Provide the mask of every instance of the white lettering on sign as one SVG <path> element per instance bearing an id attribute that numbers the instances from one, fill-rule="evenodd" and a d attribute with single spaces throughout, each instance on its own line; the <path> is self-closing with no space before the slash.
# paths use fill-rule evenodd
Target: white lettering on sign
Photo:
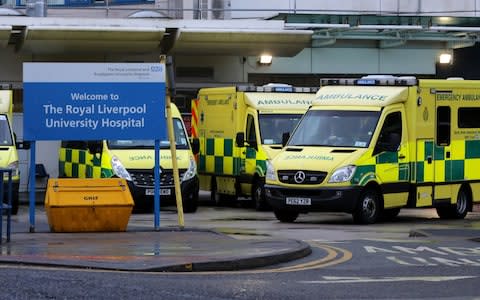
<path id="1" fill-rule="evenodd" d="M 147 111 L 146 103 L 140 106 L 127 106 L 119 107 L 113 106 L 108 106 L 104 104 L 105 105 L 99 105 L 97 106 L 99 115 L 100 114 L 118 114 L 124 116 L 130 114 L 145 114 Z"/>
<path id="2" fill-rule="evenodd" d="M 87 100 L 92 100 L 96 101 L 101 100 L 108 100 L 110 99 L 108 94 L 97 94 L 79 93 L 71 93 L 70 95 L 72 100 L 78 100 L 82 101 Z"/>
<path id="3" fill-rule="evenodd" d="M 385 248 L 373 246 L 364 246 L 364 248 L 367 253 L 378 254 L 397 254 L 394 256 L 390 255 L 385 257 L 387 260 L 401 265 L 412 266 L 440 266 L 440 265 L 453 267 L 466 266 L 471 266 L 480 267 L 480 247 L 469 248 L 465 247 L 429 247 L 425 246 L 409 247 L 395 245 L 388 248 Z M 420 257 L 419 255 L 424 255 L 424 257 Z"/>
<path id="4" fill-rule="evenodd" d="M 94 120 L 86 118 L 81 120 L 66 120 L 62 118 L 61 118 L 57 120 L 49 118 L 45 119 L 45 126 L 48 128 L 89 128 L 93 130 L 96 130 L 98 126 L 99 122 L 98 120 Z"/>

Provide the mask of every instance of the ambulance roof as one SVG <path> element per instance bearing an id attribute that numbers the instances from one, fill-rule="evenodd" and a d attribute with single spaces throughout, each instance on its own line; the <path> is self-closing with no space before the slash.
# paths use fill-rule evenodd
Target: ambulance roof
<path id="1" fill-rule="evenodd" d="M 302 110 L 306 111 L 311 104 L 315 97 L 315 93 L 289 93 L 267 92 L 245 92 L 245 102 L 252 107 L 258 110 Z"/>
<path id="2" fill-rule="evenodd" d="M 315 99 L 312 104 L 315 106 L 320 105 L 342 106 L 346 105 L 353 106 L 368 106 L 381 107 L 400 102 L 406 101 L 408 94 L 408 87 L 404 86 L 342 86 L 337 85 L 333 86 L 322 86 L 316 94 Z"/>

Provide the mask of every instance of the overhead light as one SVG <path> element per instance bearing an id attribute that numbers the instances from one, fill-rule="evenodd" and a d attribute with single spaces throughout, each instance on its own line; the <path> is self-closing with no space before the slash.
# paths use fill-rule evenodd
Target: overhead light
<path id="1" fill-rule="evenodd" d="M 258 63 L 262 65 L 270 65 L 272 62 L 273 57 L 272 56 L 267 54 L 265 54 L 261 55 L 258 59 Z"/>
<path id="2" fill-rule="evenodd" d="M 452 61 L 452 54 L 450 53 L 442 53 L 441 55 L 440 53 L 439 59 L 439 63 L 442 64 L 450 64 Z"/>

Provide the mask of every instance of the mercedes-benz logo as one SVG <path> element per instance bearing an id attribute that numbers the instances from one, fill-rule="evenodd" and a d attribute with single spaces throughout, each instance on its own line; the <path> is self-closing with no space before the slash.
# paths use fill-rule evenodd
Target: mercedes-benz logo
<path id="1" fill-rule="evenodd" d="M 305 173 L 302 171 L 297 171 L 294 176 L 294 181 L 299 184 L 303 183 L 306 177 Z"/>

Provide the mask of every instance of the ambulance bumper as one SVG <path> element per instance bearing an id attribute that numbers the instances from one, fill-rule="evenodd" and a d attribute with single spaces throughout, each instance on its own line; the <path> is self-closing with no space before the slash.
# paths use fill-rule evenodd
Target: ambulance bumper
<path id="1" fill-rule="evenodd" d="M 355 209 L 361 191 L 361 187 L 349 187 L 310 189 L 301 189 L 289 188 L 272 185 L 265 185 L 265 189 L 266 199 L 273 209 L 282 210 L 287 210 L 301 212 L 319 211 L 332 212 L 341 212 L 352 213 Z"/>

